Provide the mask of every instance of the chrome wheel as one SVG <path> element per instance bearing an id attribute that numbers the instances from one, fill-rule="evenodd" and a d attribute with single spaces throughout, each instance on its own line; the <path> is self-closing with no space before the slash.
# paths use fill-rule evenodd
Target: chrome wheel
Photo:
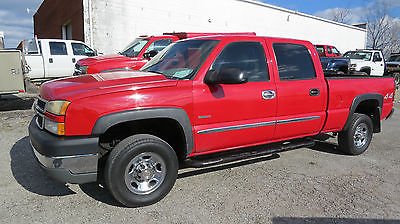
<path id="1" fill-rule="evenodd" d="M 356 128 L 355 132 L 353 137 L 354 145 L 359 148 L 363 146 L 367 143 L 368 139 L 368 128 L 366 124 L 364 123 L 360 123 Z"/>
<path id="2" fill-rule="evenodd" d="M 158 154 L 151 152 L 144 152 L 134 157 L 128 164 L 125 170 L 125 175 L 124 177 L 127 188 L 131 191 L 136 194 L 148 194 L 156 190 L 163 182 L 165 178 L 166 174 L 166 167 L 165 162 Z"/>

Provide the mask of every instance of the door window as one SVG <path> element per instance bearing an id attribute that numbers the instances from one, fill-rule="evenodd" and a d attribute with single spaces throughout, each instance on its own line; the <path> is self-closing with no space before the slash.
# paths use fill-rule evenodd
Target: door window
<path id="1" fill-rule="evenodd" d="M 327 48 L 327 52 L 328 54 L 332 54 L 332 50 L 331 47 L 328 46 Z"/>
<path id="2" fill-rule="evenodd" d="M 166 47 L 173 42 L 172 39 L 160 39 L 162 40 L 157 40 L 152 43 L 146 50 L 145 53 L 146 51 L 146 53 L 151 51 L 154 50 L 158 52 L 159 52 L 165 48 Z"/>
<path id="3" fill-rule="evenodd" d="M 332 47 L 332 50 L 333 54 L 338 55 L 340 55 L 340 52 L 334 47 Z"/>
<path id="4" fill-rule="evenodd" d="M 373 60 L 374 62 L 378 61 L 382 61 L 382 59 L 379 53 L 375 52 L 377 53 L 374 53 Z"/>
<path id="5" fill-rule="evenodd" d="M 288 43 L 274 43 L 273 46 L 274 51 L 277 62 L 280 80 L 286 81 L 287 80 L 313 79 L 316 78 L 315 68 L 310 54 L 308 50 L 304 45 Z"/>
<path id="6" fill-rule="evenodd" d="M 73 54 L 76 55 L 91 56 L 95 56 L 95 52 L 92 49 L 85 45 L 80 43 L 72 43 Z"/>
<path id="7" fill-rule="evenodd" d="M 50 50 L 51 55 L 67 55 L 67 53 L 66 44 L 63 42 L 49 42 Z"/>
<path id="8" fill-rule="evenodd" d="M 248 82 L 253 82 L 268 81 L 269 79 L 267 64 L 263 46 L 258 42 L 235 42 L 227 45 L 218 56 L 215 60 L 213 64 L 210 69 L 218 72 L 225 68 L 232 68 L 232 67 L 240 69 L 248 80 Z"/>

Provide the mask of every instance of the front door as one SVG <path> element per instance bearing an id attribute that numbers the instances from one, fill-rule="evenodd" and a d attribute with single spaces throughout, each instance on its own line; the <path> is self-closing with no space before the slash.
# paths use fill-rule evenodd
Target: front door
<path id="1" fill-rule="evenodd" d="M 265 44 L 261 38 L 259 42 L 252 39 L 253 41 L 234 42 L 227 44 L 216 58 L 209 69 L 217 73 L 227 68 L 237 68 L 241 70 L 244 76 L 248 79 L 248 83 L 238 84 L 220 84 L 208 85 L 201 81 L 194 84 L 194 127 L 196 147 L 196 153 L 212 152 L 229 149 L 252 144 L 265 142 L 273 138 L 275 127 L 275 117 L 277 101 L 275 95 L 276 90 L 274 82 L 270 78 L 266 58 Z"/>

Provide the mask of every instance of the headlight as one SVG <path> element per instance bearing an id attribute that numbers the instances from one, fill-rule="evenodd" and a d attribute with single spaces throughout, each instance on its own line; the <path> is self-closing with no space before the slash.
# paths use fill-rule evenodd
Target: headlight
<path id="1" fill-rule="evenodd" d="M 68 101 L 59 100 L 55 101 L 50 101 L 46 104 L 45 108 L 45 112 L 46 111 L 53 114 L 58 115 L 65 115 L 67 109 L 70 102 Z"/>
<path id="2" fill-rule="evenodd" d="M 59 135 L 65 135 L 65 123 L 59 123 L 46 118 L 44 121 L 44 128 L 50 132 Z"/>

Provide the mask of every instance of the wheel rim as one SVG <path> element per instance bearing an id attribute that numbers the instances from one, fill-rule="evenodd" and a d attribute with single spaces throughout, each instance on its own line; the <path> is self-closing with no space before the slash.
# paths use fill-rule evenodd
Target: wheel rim
<path id="1" fill-rule="evenodd" d="M 144 152 L 134 157 L 128 164 L 125 170 L 125 175 L 124 177 L 127 188 L 134 193 L 139 194 L 149 194 L 159 188 L 165 178 L 166 174 L 166 168 L 165 161 L 157 154 L 150 152 Z"/>
<path id="2" fill-rule="evenodd" d="M 366 124 L 364 123 L 362 123 L 357 126 L 355 131 L 354 134 L 353 138 L 354 142 L 354 145 L 359 148 L 363 146 L 367 143 L 368 137 L 368 128 Z"/>

